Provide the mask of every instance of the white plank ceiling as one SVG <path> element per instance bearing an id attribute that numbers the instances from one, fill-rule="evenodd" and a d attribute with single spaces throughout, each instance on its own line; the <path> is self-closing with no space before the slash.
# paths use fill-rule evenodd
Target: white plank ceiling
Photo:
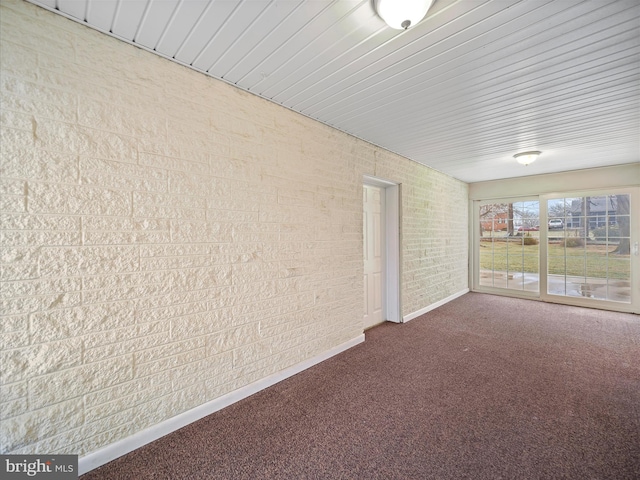
<path id="1" fill-rule="evenodd" d="M 224 81 L 467 182 L 473 182 L 612 165 L 640 162 L 640 2 L 636 0 L 437 0 L 423 21 L 407 31 L 390 30 L 375 12 L 370 0 L 29 0 L 38 5 Z M 542 150 L 540 158 L 527 168 L 516 163 L 511 156 L 524 150 Z"/>

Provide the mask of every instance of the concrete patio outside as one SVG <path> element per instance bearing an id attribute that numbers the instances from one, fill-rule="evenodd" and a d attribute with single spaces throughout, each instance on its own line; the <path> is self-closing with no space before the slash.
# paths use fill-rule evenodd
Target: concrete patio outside
<path id="1" fill-rule="evenodd" d="M 612 279 L 577 276 L 548 275 L 547 280 L 548 294 L 575 297 L 581 297 L 626 303 L 630 303 L 631 295 L 631 289 L 629 280 Z M 480 286 L 487 286 L 534 292 L 538 292 L 540 288 L 539 274 L 535 273 L 506 272 L 486 270 L 480 270 Z"/>

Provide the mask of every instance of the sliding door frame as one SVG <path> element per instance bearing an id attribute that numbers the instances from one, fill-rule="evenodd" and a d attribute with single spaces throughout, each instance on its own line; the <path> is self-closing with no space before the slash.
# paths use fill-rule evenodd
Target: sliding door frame
<path id="1" fill-rule="evenodd" d="M 640 240 L 640 187 L 633 186 L 629 187 L 607 188 L 556 192 L 537 195 L 524 195 L 520 197 L 500 197 L 478 200 L 471 200 L 470 205 L 471 210 L 470 255 L 470 271 L 469 278 L 472 291 L 508 296 L 541 300 L 546 302 L 633 313 L 640 313 L 640 255 L 638 244 Z M 604 300 L 556 295 L 548 294 L 548 268 L 547 259 L 548 237 L 548 226 L 547 203 L 549 199 L 575 197 L 612 195 L 617 194 L 630 194 L 630 243 L 631 247 L 630 264 L 631 303 L 627 303 Z M 540 227 L 539 234 L 539 292 L 494 287 L 480 286 L 480 235 L 480 221 L 479 214 L 481 205 L 492 203 L 506 203 L 527 201 L 538 200 L 540 209 L 539 216 Z"/>
<path id="2" fill-rule="evenodd" d="M 540 252 L 540 299 L 546 302 L 617 311 L 635 313 L 640 313 L 640 254 L 638 250 L 638 243 L 640 239 L 640 187 L 622 187 L 620 188 L 607 188 L 561 192 L 540 195 L 540 219 L 541 225 L 547 225 L 548 200 L 560 198 L 591 197 L 625 194 L 630 195 L 630 245 L 631 249 L 630 256 L 630 303 L 618 302 L 610 300 L 604 300 L 548 294 L 548 260 L 547 256 L 548 236 L 547 228 L 540 236 L 541 247 Z"/>

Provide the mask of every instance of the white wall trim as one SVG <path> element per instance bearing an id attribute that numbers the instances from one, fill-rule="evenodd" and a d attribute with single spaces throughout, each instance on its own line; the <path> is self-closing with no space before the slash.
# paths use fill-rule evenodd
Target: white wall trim
<path id="1" fill-rule="evenodd" d="M 403 317 L 403 322 L 407 322 L 441 306 L 467 293 L 471 290 L 467 288 L 447 297 L 439 301 L 421 309 L 415 312 L 408 314 Z"/>
<path id="2" fill-rule="evenodd" d="M 136 449 L 141 447 L 159 438 L 252 395 L 298 373 L 309 368 L 358 344 L 363 343 L 366 337 L 362 334 L 319 355 L 222 396 L 164 421 L 96 451 L 79 459 L 78 474 L 82 475 Z"/>

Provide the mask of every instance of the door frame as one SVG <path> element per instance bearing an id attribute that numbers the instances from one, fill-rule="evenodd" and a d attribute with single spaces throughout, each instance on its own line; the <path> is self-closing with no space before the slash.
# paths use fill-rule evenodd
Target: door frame
<path id="1" fill-rule="evenodd" d="M 402 323 L 400 288 L 401 261 L 400 250 L 401 241 L 400 234 L 400 201 L 401 185 L 391 181 L 368 175 L 363 175 L 363 184 L 382 188 L 384 192 L 384 240 L 385 244 L 384 253 L 384 277 L 383 288 L 384 316 L 387 321 L 398 323 Z"/>

